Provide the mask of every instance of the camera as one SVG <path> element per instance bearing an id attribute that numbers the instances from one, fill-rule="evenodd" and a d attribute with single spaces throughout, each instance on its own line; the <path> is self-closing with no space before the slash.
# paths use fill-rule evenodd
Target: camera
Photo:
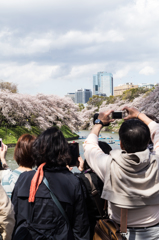
<path id="1" fill-rule="evenodd" d="M 0 147 L 2 147 L 2 138 L 0 138 Z"/>
<path id="2" fill-rule="evenodd" d="M 125 112 L 123 111 L 115 111 L 113 112 L 112 113 L 112 119 L 123 119 L 125 116 Z"/>

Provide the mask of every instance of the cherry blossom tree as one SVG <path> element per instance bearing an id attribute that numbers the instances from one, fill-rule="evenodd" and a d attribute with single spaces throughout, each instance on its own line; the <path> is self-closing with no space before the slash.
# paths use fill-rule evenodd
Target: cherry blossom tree
<path id="1" fill-rule="evenodd" d="M 123 101 L 121 97 L 117 97 L 114 102 L 115 103 L 109 104 L 108 105 L 107 101 L 103 101 L 99 109 L 99 112 L 107 111 L 111 109 L 115 111 L 120 111 L 126 106 L 131 107 L 135 107 L 139 109 L 139 111 L 146 113 L 148 113 L 154 115 L 158 118 L 159 118 L 159 85 L 157 86 L 156 86 L 154 90 L 146 93 L 142 93 L 132 101 L 127 100 L 129 99 L 124 100 Z M 93 120 L 93 116 L 96 111 L 98 111 L 98 109 L 94 109 L 94 103 L 93 105 L 89 104 L 89 106 L 80 112 L 82 118 L 84 119 L 85 123 L 82 124 L 82 129 L 91 129 L 92 127 Z M 114 122 L 116 123 L 115 124 L 119 121 L 118 120 Z"/>
<path id="2" fill-rule="evenodd" d="M 67 98 L 62 98 L 58 96 L 52 95 L 47 95 L 39 94 L 35 96 L 24 94 L 13 93 L 6 91 L 1 91 L 0 94 L 0 118 L 1 124 L 6 121 L 10 125 L 17 125 L 24 126 L 28 128 L 32 125 L 36 125 L 42 129 L 45 129 L 53 125 L 57 125 L 59 128 L 63 125 L 67 125 L 73 132 L 80 127 L 81 123 L 80 118 L 78 112 L 78 106 L 75 105 L 71 99 Z"/>

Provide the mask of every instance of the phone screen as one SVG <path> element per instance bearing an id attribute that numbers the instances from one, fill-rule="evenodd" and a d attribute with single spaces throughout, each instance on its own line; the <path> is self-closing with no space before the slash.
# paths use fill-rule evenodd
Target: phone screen
<path id="1" fill-rule="evenodd" d="M 72 158 L 70 165 L 69 163 L 70 168 L 72 166 L 77 166 L 78 164 L 79 150 L 79 143 L 75 142 L 76 143 L 69 143 L 69 151 L 71 156 L 71 160 Z"/>

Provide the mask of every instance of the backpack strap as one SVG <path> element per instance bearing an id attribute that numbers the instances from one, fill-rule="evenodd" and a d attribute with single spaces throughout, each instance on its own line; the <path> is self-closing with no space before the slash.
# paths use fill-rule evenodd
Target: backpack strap
<path id="1" fill-rule="evenodd" d="M 49 186 L 49 184 L 46 178 L 44 176 L 43 181 L 43 182 L 46 186 L 50 192 L 50 194 L 52 198 L 52 199 L 58 208 L 61 213 L 65 219 L 69 227 L 70 225 L 69 220 L 61 204 L 57 198 L 51 190 Z"/>
<path id="2" fill-rule="evenodd" d="M 83 175 L 85 175 L 85 176 L 89 181 L 91 188 L 91 192 L 94 199 L 99 213 L 101 217 L 102 219 L 103 217 L 103 210 L 101 202 L 101 199 L 97 190 L 94 184 L 93 184 L 91 175 L 88 173 L 87 173 Z"/>

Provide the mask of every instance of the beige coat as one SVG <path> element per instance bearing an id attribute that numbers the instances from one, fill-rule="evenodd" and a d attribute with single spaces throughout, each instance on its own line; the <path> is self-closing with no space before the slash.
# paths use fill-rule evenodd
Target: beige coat
<path id="1" fill-rule="evenodd" d="M 152 121 L 148 126 L 150 130 L 152 140 L 154 144 L 154 150 L 152 154 L 146 149 L 145 151 L 129 154 L 124 151 L 115 149 L 111 151 L 109 155 L 105 154 L 101 150 L 98 145 L 98 137 L 94 134 L 90 134 L 86 140 L 84 144 L 85 156 L 89 165 L 96 173 L 101 179 L 104 183 L 104 186 L 102 194 L 102 198 L 109 200 L 109 213 L 110 217 L 118 223 L 120 223 L 120 213 L 121 207 L 128 209 L 128 220 L 127 222 L 129 227 L 147 227 L 155 225 L 159 223 L 159 153 L 159 124 Z"/>
<path id="2" fill-rule="evenodd" d="M 1 184 L 0 185 L 0 233 L 2 234 L 3 240 L 11 240 L 12 234 L 14 227 L 15 223 L 14 212 L 14 208 L 11 202 L 11 201 L 6 194 Z"/>

